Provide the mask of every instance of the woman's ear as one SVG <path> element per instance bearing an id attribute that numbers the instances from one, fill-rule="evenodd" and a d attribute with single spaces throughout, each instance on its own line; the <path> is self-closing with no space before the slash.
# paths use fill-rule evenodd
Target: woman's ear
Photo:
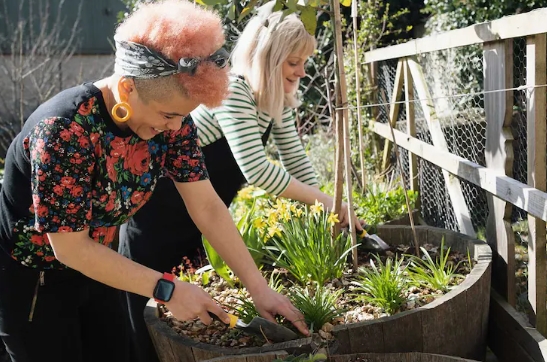
<path id="1" fill-rule="evenodd" d="M 121 77 L 118 82 L 118 90 L 120 97 L 121 101 L 126 102 L 129 98 L 130 93 L 132 93 L 135 88 L 135 84 L 133 79 L 125 77 Z"/>

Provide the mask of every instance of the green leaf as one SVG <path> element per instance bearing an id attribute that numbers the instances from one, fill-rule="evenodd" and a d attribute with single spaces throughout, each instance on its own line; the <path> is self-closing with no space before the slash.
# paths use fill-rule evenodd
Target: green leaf
<path id="1" fill-rule="evenodd" d="M 230 4 L 229 10 L 227 15 L 230 20 L 233 21 L 234 21 L 236 16 L 235 15 L 236 6 L 232 4 L 231 6 Z"/>
<path id="2" fill-rule="evenodd" d="M 258 0 L 251 0 L 248 4 L 241 12 L 238 18 L 238 22 L 241 22 L 246 16 L 250 14 L 252 10 L 256 7 Z"/>
<path id="3" fill-rule="evenodd" d="M 276 3 L 273 8 L 273 12 L 279 11 L 283 9 L 284 1 L 282 0 L 277 0 Z"/>
<path id="4" fill-rule="evenodd" d="M 206 5 L 211 6 L 212 6 L 223 3 L 226 1 L 224 0 L 196 0 L 198 3 L 198 1 L 201 2 Z"/>
<path id="5" fill-rule="evenodd" d="M 340 0 L 341 5 L 345 6 L 346 7 L 350 7 L 352 2 L 352 0 Z"/>
<path id="6" fill-rule="evenodd" d="M 202 239 L 203 245 L 209 262 L 217 274 L 225 280 L 230 286 L 234 285 L 233 281 L 231 277 L 231 272 L 229 268 L 225 262 L 216 251 L 210 244 L 204 236 Z"/>
<path id="7" fill-rule="evenodd" d="M 315 36 L 315 33 L 317 25 L 316 14 L 316 9 L 311 6 L 307 6 L 302 8 L 301 15 L 301 19 L 303 23 L 306 30 L 307 30 L 310 35 Z"/>

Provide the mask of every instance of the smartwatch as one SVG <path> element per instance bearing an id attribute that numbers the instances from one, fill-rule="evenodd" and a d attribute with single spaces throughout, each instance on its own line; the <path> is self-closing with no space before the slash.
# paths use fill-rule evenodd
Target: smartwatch
<path id="1" fill-rule="evenodd" d="M 160 303 L 164 303 L 169 302 L 174 292 L 175 284 L 173 281 L 175 276 L 171 273 L 164 273 L 162 278 L 158 280 L 153 292 L 153 296 L 156 302 Z"/>

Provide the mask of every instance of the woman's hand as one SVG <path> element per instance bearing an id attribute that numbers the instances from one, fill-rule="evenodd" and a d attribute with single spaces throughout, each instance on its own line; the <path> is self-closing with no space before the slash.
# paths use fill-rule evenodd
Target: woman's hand
<path id="1" fill-rule="evenodd" d="M 287 297 L 280 294 L 268 287 L 264 287 L 262 291 L 258 291 L 251 295 L 257 310 L 261 316 L 275 323 L 275 315 L 283 315 L 287 320 L 291 321 L 296 328 L 304 335 L 309 336 L 309 331 L 304 320 L 304 317 L 300 311 L 295 307 L 292 304 Z"/>
<path id="2" fill-rule="evenodd" d="M 208 313 L 209 311 L 217 315 L 221 320 L 227 324 L 231 321 L 226 313 L 211 297 L 211 296 L 198 286 L 185 282 L 175 281 L 175 287 L 172 298 L 166 305 L 170 312 L 179 320 L 191 320 L 198 318 L 206 325 L 210 324 L 212 320 Z"/>
<path id="3" fill-rule="evenodd" d="M 341 208 L 339 213 L 338 216 L 339 221 L 342 228 L 348 227 L 351 223 L 355 228 L 358 232 L 363 230 L 363 225 L 365 224 L 363 220 L 358 219 L 353 209 L 351 212 L 351 216 L 348 212 L 348 205 L 346 202 L 342 202 Z M 352 223 L 350 220 L 353 220 Z"/>

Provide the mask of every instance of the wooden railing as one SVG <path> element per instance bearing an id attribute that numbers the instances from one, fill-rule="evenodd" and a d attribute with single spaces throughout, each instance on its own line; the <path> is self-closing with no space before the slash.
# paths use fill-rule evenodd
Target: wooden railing
<path id="1" fill-rule="evenodd" d="M 546 8 L 424 38 L 385 48 L 376 49 L 366 53 L 365 60 L 374 69 L 376 62 L 398 59 L 387 119 L 395 128 L 403 103 L 406 111 L 406 133 L 394 129 L 396 145 L 409 150 L 409 178 L 412 189 L 419 189 L 417 173 L 417 158 L 421 158 L 441 168 L 447 192 L 454 210 L 460 232 L 474 236 L 476 232 L 471 222 L 470 211 L 463 196 L 460 179 L 478 186 L 487 193 L 489 214 L 486 226 L 486 239 L 495 252 L 493 275 L 493 287 L 511 306 L 516 305 L 515 277 L 515 241 L 510 219 L 512 204 L 528 213 L 529 234 L 528 243 L 528 297 L 532 310 L 529 321 L 543 336 L 547 336 L 547 270 L 546 227 L 547 215 L 546 170 L 547 102 L 546 98 L 547 12 Z M 485 167 L 450 152 L 434 103 L 435 94 L 431 94 L 422 69 L 417 58 L 422 54 L 471 45 L 482 45 L 484 113 L 486 121 Z M 520 89 L 526 91 L 526 108 L 528 179 L 526 184 L 512 178 L 513 162 L 513 136 L 511 130 L 513 107 L 513 38 L 526 37 L 526 85 Z M 537 332 L 524 338 L 521 331 L 515 331 L 514 324 L 507 324 L 506 340 L 492 341 L 492 348 L 505 351 L 508 343 L 514 343 L 516 348 L 525 351 L 530 359 L 525 359 L 519 354 L 499 358 L 508 361 L 539 361 L 544 354 L 538 346 L 542 343 Z M 416 138 L 416 103 L 421 105 L 424 121 L 431 135 L 432 145 Z M 370 129 L 389 141 L 393 141 L 388 123 L 373 122 Z M 501 315 L 493 313 L 490 321 L 495 324 L 507 318 L 516 323 L 511 314 Z M 385 142 L 384 163 L 388 162 L 390 155 L 390 142 Z M 491 308 L 495 311 L 508 310 L 504 304 L 503 308 Z M 371 84 L 377 84 L 378 79 L 371 79 Z M 493 298 L 493 303 L 499 303 L 500 298 Z M 522 326 L 523 330 L 530 330 L 529 326 Z M 404 102 L 400 100 L 404 89 Z"/>

